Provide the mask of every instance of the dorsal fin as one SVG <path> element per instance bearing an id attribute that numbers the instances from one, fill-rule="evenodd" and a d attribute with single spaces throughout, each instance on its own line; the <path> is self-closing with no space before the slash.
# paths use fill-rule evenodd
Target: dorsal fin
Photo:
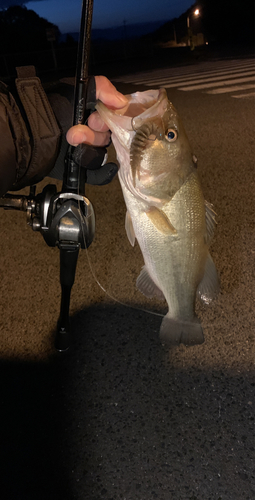
<path id="1" fill-rule="evenodd" d="M 213 205 L 205 200 L 205 212 L 206 224 L 206 228 L 205 243 L 209 245 L 211 241 L 214 234 L 215 227 L 217 223 L 216 219 L 216 215 L 217 215 L 213 208 Z"/>

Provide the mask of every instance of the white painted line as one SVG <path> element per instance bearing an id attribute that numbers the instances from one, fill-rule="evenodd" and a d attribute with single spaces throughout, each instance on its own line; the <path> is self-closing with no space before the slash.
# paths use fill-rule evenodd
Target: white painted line
<path id="1" fill-rule="evenodd" d="M 138 84 L 145 84 L 146 86 L 155 85 L 163 85 L 166 83 L 170 82 L 174 84 L 179 85 L 186 84 L 186 82 L 197 83 L 205 81 L 211 81 L 212 79 L 216 80 L 218 78 L 219 80 L 222 73 L 222 80 L 226 76 L 234 75 L 235 76 L 247 76 L 251 74 L 255 74 L 255 66 L 252 71 L 246 71 L 242 69 L 232 70 L 225 71 L 225 70 L 216 71 L 208 72 L 201 74 L 201 73 L 188 76 L 184 78 L 180 78 L 179 76 L 172 77 L 170 76 L 163 79 L 157 78 L 149 80 L 141 80 L 137 82 L 132 82 Z M 208 79 L 204 78 L 210 76 L 212 77 Z M 200 80 L 195 80 L 200 77 Z"/>
<path id="2" fill-rule="evenodd" d="M 232 92 L 249 89 L 254 88 L 255 88 L 255 83 L 251 84 L 243 85 L 229 86 L 231 87 L 223 87 L 209 91 L 205 92 L 208 94 L 218 94 Z"/>
<path id="3" fill-rule="evenodd" d="M 250 66 L 254 68 L 255 59 L 248 59 L 246 60 L 218 61 L 217 62 L 201 63 L 195 65 L 171 68 L 167 68 L 159 69 L 151 71 L 126 75 L 112 79 L 114 81 L 124 81 L 127 83 L 133 83 L 137 82 L 142 83 L 150 78 L 157 78 L 160 72 L 160 76 L 179 77 L 189 75 L 196 74 L 196 72 L 203 73 L 209 71 L 222 71 L 230 69 L 239 69 L 237 68 L 249 69 Z"/>
<path id="4" fill-rule="evenodd" d="M 214 84 L 207 84 L 210 86 L 217 86 L 221 85 L 221 80 L 226 81 L 231 84 L 231 80 L 226 80 L 226 75 L 222 75 L 217 77 L 218 76 L 203 79 L 199 79 L 192 82 L 190 83 L 195 84 L 194 89 L 197 88 L 203 88 L 196 84 L 200 84 L 207 85 L 206 81 L 207 82 L 214 82 Z M 239 75 L 234 75 L 240 77 L 246 76 L 244 77 L 249 77 L 249 79 L 252 79 L 255 75 L 255 71 L 249 71 L 247 72 L 243 72 L 243 73 Z M 184 81 L 183 83 L 184 87 L 183 88 L 179 88 L 179 90 L 186 90 L 186 86 L 188 90 L 193 89 L 193 87 L 189 87 Z M 176 87 L 176 83 L 173 83 L 165 85 L 165 88 L 169 88 Z M 233 83 L 239 83 L 234 81 L 233 79 Z M 181 81 L 179 85 L 183 84 L 182 83 Z M 229 77 L 228 75 L 227 78 Z"/>
<path id="5" fill-rule="evenodd" d="M 255 63 L 240 67 L 227 67 L 223 69 L 215 68 L 208 68 L 207 70 L 203 70 L 200 68 L 195 72 L 193 67 L 191 71 L 186 71 L 185 73 L 175 72 L 169 69 L 163 73 L 161 70 L 154 71 L 153 73 L 140 73 L 133 76 L 123 77 L 122 79 L 114 80 L 115 81 L 123 81 L 126 83 L 140 84 L 144 84 L 148 85 L 157 81 L 162 82 L 172 80 L 182 80 L 207 76 L 215 74 L 230 73 L 246 71 L 251 70 L 255 70 Z"/>
<path id="6" fill-rule="evenodd" d="M 234 95 L 231 97 L 238 98 L 244 98 L 255 97 L 255 92 L 249 92 L 251 93 L 243 94 Z"/>
<path id="7" fill-rule="evenodd" d="M 248 64 L 254 64 L 255 62 L 255 58 L 253 59 L 249 59 L 231 60 L 233 61 L 228 60 L 205 62 L 183 66 L 179 66 L 171 67 L 168 66 L 163 68 L 160 68 L 161 71 L 190 71 L 190 69 L 195 69 L 208 68 L 208 69 L 216 67 L 225 67 L 223 68 L 230 67 L 236 67 Z M 156 71 L 156 69 L 152 70 L 149 70 L 143 72 L 145 73 L 152 73 Z M 138 72 L 134 73 L 125 76 L 134 76 L 140 73 Z"/>
<path id="8" fill-rule="evenodd" d="M 248 82 L 254 80 L 255 80 L 255 75 L 246 78 L 242 78 L 226 80 L 222 82 L 217 82 L 215 81 L 211 83 L 208 83 L 200 85 L 188 86 L 180 88 L 178 88 L 178 90 L 185 91 L 199 90 L 200 89 L 216 87 L 231 85 Z M 165 88 L 170 88 L 169 86 L 165 86 Z"/>

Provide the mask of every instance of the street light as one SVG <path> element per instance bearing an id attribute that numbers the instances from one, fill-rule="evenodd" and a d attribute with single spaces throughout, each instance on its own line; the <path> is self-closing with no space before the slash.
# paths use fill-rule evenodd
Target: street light
<path id="1" fill-rule="evenodd" d="M 194 45 L 193 41 L 192 30 L 190 28 L 190 17 L 191 16 L 187 15 L 187 19 L 188 37 L 188 45 L 190 45 L 191 50 L 194 50 Z M 194 16 L 194 17 L 198 17 L 200 13 L 199 9 L 195 9 L 195 11 L 190 14 Z"/>
<path id="2" fill-rule="evenodd" d="M 199 9 L 197 9 L 192 13 L 191 12 L 191 16 L 193 14 L 195 17 L 199 16 L 200 12 Z M 188 14 L 187 19 L 187 27 L 190 28 L 190 17 Z"/>

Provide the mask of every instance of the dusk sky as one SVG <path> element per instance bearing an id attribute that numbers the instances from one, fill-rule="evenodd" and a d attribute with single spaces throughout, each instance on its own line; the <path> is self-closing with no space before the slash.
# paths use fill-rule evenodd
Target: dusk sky
<path id="1" fill-rule="evenodd" d="M 163 20 L 167 21 L 180 15 L 187 10 L 190 6 L 194 4 L 195 0 L 112 0 L 94 0 L 93 17 L 93 28 L 107 28 L 122 25 L 125 19 L 127 25 L 133 23 Z M 62 33 L 79 31 L 82 0 L 38 0 L 34 1 L 18 0 L 0 0 L 0 7 L 7 7 L 11 5 L 25 5 L 28 9 L 32 9 L 42 17 L 57 25 Z"/>

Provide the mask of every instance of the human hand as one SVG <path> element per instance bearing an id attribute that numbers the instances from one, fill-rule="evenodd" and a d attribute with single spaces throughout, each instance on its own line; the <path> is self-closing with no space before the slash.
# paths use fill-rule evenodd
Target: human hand
<path id="1" fill-rule="evenodd" d="M 110 143 L 110 132 L 107 125 L 102 120 L 98 113 L 94 112 L 89 117 L 88 122 L 88 126 L 84 125 L 76 125 L 70 128 L 66 134 L 66 138 L 69 143 L 74 146 L 83 143 L 90 144 L 90 145 L 103 147 Z M 96 98 L 101 100 L 108 108 L 115 109 L 120 109 L 126 105 L 128 101 L 126 97 L 117 91 L 113 84 L 104 76 L 95 76 L 96 86 Z"/>

